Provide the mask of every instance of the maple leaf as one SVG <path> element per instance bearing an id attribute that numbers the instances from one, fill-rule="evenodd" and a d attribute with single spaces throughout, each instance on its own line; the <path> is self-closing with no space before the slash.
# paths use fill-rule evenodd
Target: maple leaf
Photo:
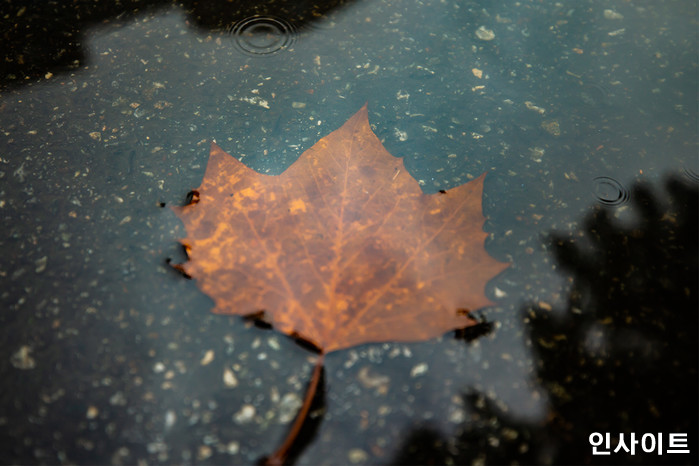
<path id="1" fill-rule="evenodd" d="M 188 262 L 175 266 L 187 275 L 215 302 L 214 313 L 248 315 L 262 311 L 275 329 L 313 344 L 321 354 L 314 376 L 316 386 L 323 354 L 370 342 L 426 340 L 477 323 L 468 312 L 493 304 L 484 293 L 487 282 L 509 265 L 494 260 L 483 248 L 487 234 L 483 231 L 482 194 L 485 174 L 467 184 L 435 194 L 424 194 L 416 180 L 406 171 L 402 159 L 390 155 L 370 128 L 366 104 L 340 128 L 320 140 L 280 175 L 275 176 L 257 173 L 212 143 L 204 179 L 189 205 L 173 208 L 185 225 L 188 237 L 181 241 L 188 253 Z"/>

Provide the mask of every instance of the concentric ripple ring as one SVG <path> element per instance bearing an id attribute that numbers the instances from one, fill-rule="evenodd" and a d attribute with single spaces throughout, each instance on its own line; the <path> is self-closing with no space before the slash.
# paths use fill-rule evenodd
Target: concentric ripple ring
<path id="1" fill-rule="evenodd" d="M 254 56 L 271 55 L 288 48 L 295 42 L 296 32 L 292 24 L 281 18 L 269 16 L 258 16 L 260 15 L 246 18 L 236 23 L 229 28 L 229 32 L 234 36 L 237 48 L 242 52 L 248 55 Z"/>
<path id="2" fill-rule="evenodd" d="M 699 172 L 690 167 L 683 167 L 682 171 L 686 177 L 694 182 L 699 183 Z"/>
<path id="3" fill-rule="evenodd" d="M 593 194 L 596 200 L 602 204 L 612 206 L 620 205 L 629 201 L 629 192 L 623 185 L 614 179 L 609 177 L 596 177 L 594 179 Z"/>

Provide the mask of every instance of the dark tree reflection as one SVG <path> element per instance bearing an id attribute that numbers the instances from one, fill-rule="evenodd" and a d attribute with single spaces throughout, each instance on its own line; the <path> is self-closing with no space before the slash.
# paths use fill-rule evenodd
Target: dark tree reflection
<path id="1" fill-rule="evenodd" d="M 468 394 L 465 399 L 473 414 L 455 438 L 446 439 L 427 428 L 415 431 L 407 438 L 401 453 L 394 461 L 398 464 L 467 464 L 478 462 L 489 464 L 536 463 L 571 464 L 697 464 L 698 376 L 698 303 L 697 296 L 698 194 L 696 185 L 688 186 L 675 178 L 665 183 L 669 200 L 642 183 L 634 187 L 631 198 L 638 218 L 632 226 L 621 226 L 607 209 L 596 210 L 586 220 L 583 234 L 553 235 L 551 239 L 558 264 L 573 276 L 566 309 L 560 312 L 538 308 L 525 309 L 525 315 L 537 365 L 537 381 L 548 393 L 550 401 L 549 414 L 541 426 L 515 422 L 479 394 Z M 588 439 L 591 432 L 612 433 L 612 451 L 619 433 L 632 433 L 687 433 L 690 454 L 644 453 L 639 443 L 635 456 L 622 451 L 608 456 L 593 456 Z"/>
<path id="2" fill-rule="evenodd" d="M 290 0 L 263 1 L 253 0 L 211 0 L 207 1 L 191 0 L 130 0 L 113 2 L 86 1 L 46 2 L 8 1 L 0 2 L 0 45 L 0 89 L 29 83 L 44 76 L 50 71 L 54 73 L 67 72 L 85 65 L 89 59 L 84 43 L 89 27 L 124 21 L 144 12 L 177 5 L 187 13 L 189 23 L 206 32 L 222 30 L 246 18 L 258 15 L 282 17 L 299 30 L 323 19 L 353 0 L 325 0 L 321 2 Z"/>

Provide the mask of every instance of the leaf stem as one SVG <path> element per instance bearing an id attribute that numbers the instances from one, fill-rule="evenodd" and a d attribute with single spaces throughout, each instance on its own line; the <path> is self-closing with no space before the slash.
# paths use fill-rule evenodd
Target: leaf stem
<path id="1" fill-rule="evenodd" d="M 290 450 L 294 444 L 307 418 L 318 388 L 324 363 L 324 353 L 320 353 L 316 362 L 312 376 L 302 405 L 286 438 L 281 446 L 270 456 L 265 461 L 264 465 L 283 465 L 287 458 Z"/>

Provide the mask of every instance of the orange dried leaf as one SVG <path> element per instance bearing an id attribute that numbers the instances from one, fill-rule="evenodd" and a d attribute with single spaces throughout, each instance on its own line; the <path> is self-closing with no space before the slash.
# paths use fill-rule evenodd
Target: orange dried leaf
<path id="1" fill-rule="evenodd" d="M 484 175 L 460 187 L 432 195 L 424 194 L 416 181 L 405 170 L 402 159 L 390 155 L 370 128 L 366 105 L 341 127 L 316 143 L 283 173 L 274 177 L 250 169 L 214 144 L 196 202 L 174 209 L 186 226 L 189 260 L 178 267 L 196 280 L 198 287 L 215 301 L 215 313 L 247 315 L 263 310 L 275 329 L 311 342 L 325 353 L 371 342 L 425 340 L 475 323 L 465 312 L 493 304 L 484 293 L 486 283 L 509 265 L 492 259 L 484 249 L 484 219 L 481 206 Z"/>

